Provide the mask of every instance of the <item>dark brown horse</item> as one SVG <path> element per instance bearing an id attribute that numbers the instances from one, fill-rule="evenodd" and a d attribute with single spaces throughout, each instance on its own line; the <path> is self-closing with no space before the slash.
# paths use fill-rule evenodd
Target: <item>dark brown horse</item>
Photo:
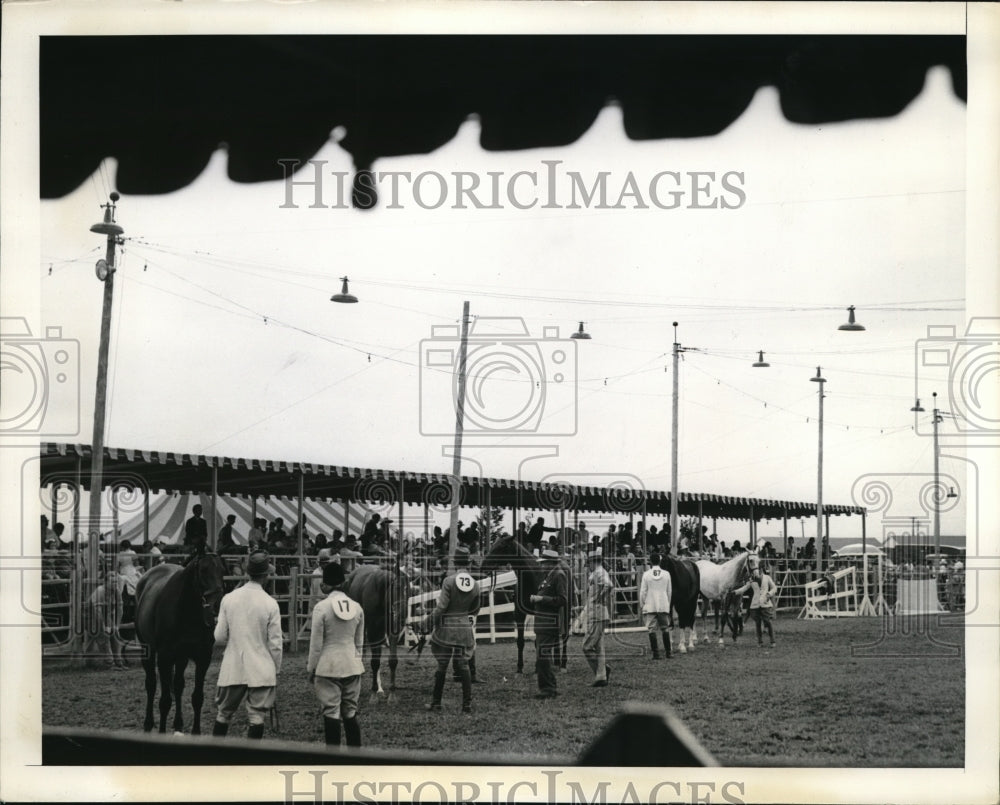
<path id="1" fill-rule="evenodd" d="M 683 631 L 682 637 L 679 643 L 675 642 L 680 653 L 686 653 L 689 648 L 693 651 L 695 641 L 694 626 L 700 587 L 700 574 L 698 566 L 691 560 L 667 555 L 663 560 L 663 566 L 668 572 L 671 579 L 672 593 L 672 607 L 678 614 L 677 624 Z"/>
<path id="2" fill-rule="evenodd" d="M 146 704 L 144 731 L 151 731 L 153 727 L 153 702 L 157 687 L 157 669 L 161 688 L 159 732 L 165 733 L 168 714 L 175 698 L 176 706 L 173 726 L 174 732 L 183 732 L 181 695 L 184 687 L 184 675 L 189 659 L 195 662 L 195 681 L 191 699 L 193 710 L 192 734 L 200 734 L 200 719 L 203 700 L 204 679 L 210 662 L 214 639 L 214 628 L 223 592 L 224 563 L 216 554 L 194 555 L 185 566 L 170 564 L 157 565 L 143 575 L 136 587 L 136 637 L 146 650 L 142 661 L 146 676 Z"/>
<path id="3" fill-rule="evenodd" d="M 396 689 L 397 650 L 408 614 L 409 582 L 407 575 L 397 569 L 389 570 L 373 565 L 361 565 L 346 578 L 344 592 L 363 607 L 365 622 L 365 650 L 370 653 L 372 676 L 372 693 L 384 693 L 380 674 L 382 650 L 387 642 L 389 651 L 390 692 Z"/>
<path id="4" fill-rule="evenodd" d="M 517 665 L 517 673 L 523 673 L 524 661 L 523 657 L 525 642 L 524 634 L 526 616 L 535 613 L 535 608 L 530 602 L 530 597 L 536 593 L 546 576 L 546 571 L 542 569 L 537 557 L 512 536 L 498 538 L 489 551 L 483 558 L 481 569 L 485 572 L 495 572 L 509 565 L 517 578 L 514 615 L 517 636 L 516 640 L 518 652 Z M 563 614 L 562 622 L 566 627 L 560 643 L 560 651 L 559 664 L 563 669 L 566 665 L 569 617 L 568 611 Z M 572 574 L 567 570 L 567 577 L 569 583 L 567 607 L 572 599 Z"/>

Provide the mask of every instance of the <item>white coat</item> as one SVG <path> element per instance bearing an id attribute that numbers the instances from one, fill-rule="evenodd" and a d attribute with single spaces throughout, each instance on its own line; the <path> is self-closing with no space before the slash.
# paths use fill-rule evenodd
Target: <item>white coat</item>
<path id="1" fill-rule="evenodd" d="M 214 635 L 216 642 L 227 643 L 222 661 L 217 684 L 221 686 L 244 685 L 251 687 L 271 687 L 276 685 L 276 677 L 281 668 L 283 644 L 279 605 L 257 582 L 251 580 L 223 597 Z"/>
<path id="2" fill-rule="evenodd" d="M 671 609 L 672 587 L 669 573 L 661 568 L 655 566 L 644 572 L 641 580 L 639 596 L 640 609 L 641 613 L 669 613 Z"/>
<path id="3" fill-rule="evenodd" d="M 307 672 L 336 679 L 364 674 L 362 655 L 364 637 L 364 615 L 362 607 L 340 590 L 335 590 L 315 607 L 313 612 Z"/>

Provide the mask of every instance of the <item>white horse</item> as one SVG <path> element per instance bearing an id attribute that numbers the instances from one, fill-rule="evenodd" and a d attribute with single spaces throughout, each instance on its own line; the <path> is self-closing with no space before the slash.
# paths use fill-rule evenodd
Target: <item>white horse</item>
<path id="1" fill-rule="evenodd" d="M 700 593 L 703 599 L 702 624 L 705 628 L 704 643 L 710 640 L 705 620 L 710 601 L 716 614 L 725 597 L 729 592 L 745 583 L 753 569 L 757 567 L 759 560 L 756 552 L 745 552 L 721 564 L 717 564 L 709 560 L 698 560 L 696 564 L 700 573 Z M 722 630 L 718 629 L 720 646 L 724 644 Z"/>

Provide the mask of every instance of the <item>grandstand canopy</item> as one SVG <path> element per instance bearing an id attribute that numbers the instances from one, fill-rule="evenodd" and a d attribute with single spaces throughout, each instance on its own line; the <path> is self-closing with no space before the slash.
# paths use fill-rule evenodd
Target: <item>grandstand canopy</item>
<path id="1" fill-rule="evenodd" d="M 266 497 L 297 499 L 301 488 L 304 498 L 316 500 L 396 502 L 442 506 L 450 503 L 450 476 L 446 474 L 259 459 L 237 458 L 110 447 L 105 448 L 103 468 L 104 486 L 173 493 L 215 494 L 245 498 Z M 663 516 L 670 513 L 670 493 L 664 490 L 587 486 L 470 476 L 461 476 L 461 505 L 475 507 L 489 505 L 506 509 L 593 512 Z M 704 492 L 679 492 L 678 500 L 679 515 L 733 520 L 807 518 L 816 515 L 816 502 L 726 496 Z M 43 487 L 59 484 L 89 488 L 91 447 L 87 445 L 41 443 L 40 483 Z M 862 507 L 824 503 L 824 513 L 837 516 L 865 513 Z"/>

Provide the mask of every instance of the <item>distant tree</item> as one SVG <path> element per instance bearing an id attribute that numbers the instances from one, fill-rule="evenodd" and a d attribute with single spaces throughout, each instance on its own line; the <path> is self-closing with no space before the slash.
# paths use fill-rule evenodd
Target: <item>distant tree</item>
<path id="1" fill-rule="evenodd" d="M 504 530 L 503 526 L 504 512 L 500 507 L 493 507 L 490 511 L 492 523 L 487 524 L 487 509 L 481 508 L 477 514 L 476 520 L 480 534 L 483 535 L 490 534 L 487 543 L 492 543 Z M 481 546 L 484 550 L 488 548 L 488 544 Z"/>

